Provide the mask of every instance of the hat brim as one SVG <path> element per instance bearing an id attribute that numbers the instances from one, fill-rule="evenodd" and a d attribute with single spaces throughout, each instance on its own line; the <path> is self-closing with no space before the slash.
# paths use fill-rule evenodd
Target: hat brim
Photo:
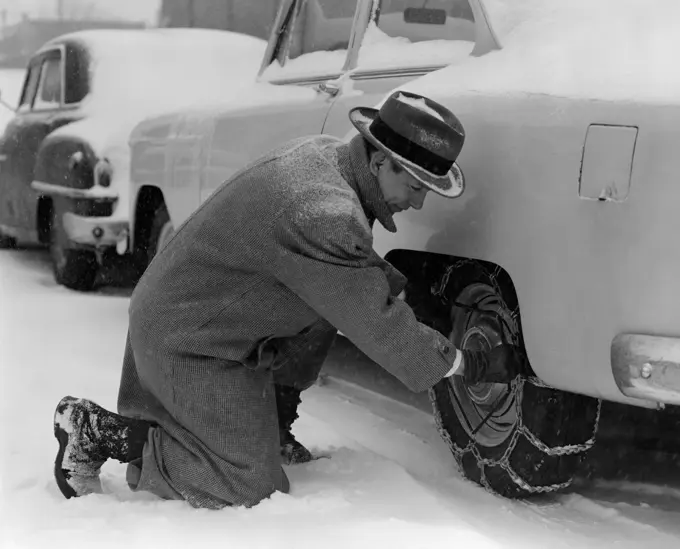
<path id="1" fill-rule="evenodd" d="M 455 161 L 448 173 L 442 177 L 428 171 L 391 150 L 374 137 L 370 130 L 370 126 L 379 111 L 376 109 L 364 107 L 356 107 L 349 112 L 350 121 L 362 136 L 404 168 L 407 172 L 424 185 L 437 194 L 447 198 L 457 198 L 465 191 L 465 180 L 463 172 Z"/>

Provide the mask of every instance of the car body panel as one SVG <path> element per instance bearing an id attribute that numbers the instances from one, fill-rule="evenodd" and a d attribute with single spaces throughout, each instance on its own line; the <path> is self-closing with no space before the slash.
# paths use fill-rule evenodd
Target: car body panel
<path id="1" fill-rule="evenodd" d="M 680 194 L 677 178 L 680 112 L 679 103 L 562 96 L 558 93 L 531 93 L 518 88 L 495 93 L 492 85 L 476 87 L 461 78 L 454 87 L 442 79 L 436 87 L 423 84 L 443 72 L 455 79 L 457 67 L 484 65 L 500 46 L 481 0 L 471 0 L 478 37 L 471 51 L 445 68 L 408 66 L 401 69 L 360 70 L 362 30 L 355 27 L 374 16 L 375 3 L 360 0 L 344 71 L 338 77 L 322 74 L 331 91 L 316 90 L 317 97 L 304 105 L 271 106 L 266 100 L 256 107 L 234 103 L 202 114 L 220 125 L 219 135 L 212 126 L 208 157 L 221 160 L 208 165 L 201 181 L 209 181 L 198 200 L 202 204 L 221 178 L 225 179 L 261 153 L 290 138 L 314 133 L 318 104 L 326 114 L 321 132 L 347 139 L 356 133 L 346 115 L 356 105 L 377 106 L 394 88 L 420 92 L 446 105 L 460 118 L 466 130 L 466 143 L 458 160 L 467 181 L 465 193 L 454 201 L 429 195 L 422 211 L 409 211 L 395 215 L 398 232 L 393 235 L 377 224 L 374 229 L 374 246 L 382 257 L 396 250 L 411 250 L 458 258 L 483 259 L 508 272 L 518 297 L 524 341 L 533 368 L 543 382 L 564 390 L 643 407 L 656 406 L 654 401 L 630 398 L 622 393 L 612 374 L 611 346 L 621 332 L 680 338 L 680 299 L 675 282 L 680 271 L 680 256 L 675 252 L 676 208 Z M 170 210 L 181 213 L 172 220 L 178 227 L 190 211 L 172 206 L 183 198 L 167 186 L 169 175 L 147 174 L 147 181 L 158 181 Z M 287 34 L 275 28 L 261 70 L 263 75 Z M 309 87 L 309 81 L 291 79 L 272 82 L 283 88 Z M 168 156 L 155 167 L 171 167 L 171 143 L 159 146 Z M 283 2 L 277 24 L 281 24 L 294 1 Z"/>
<path id="2" fill-rule="evenodd" d="M 669 116 L 680 117 L 680 109 L 581 102 L 545 97 L 525 99 L 462 97 L 433 98 L 456 108 L 468 135 L 459 163 L 469 183 L 463 196 L 451 201 L 428 195 L 423 211 L 406 211 L 395 216 L 398 233 L 392 234 L 378 226 L 374 230 L 375 248 L 382 256 L 395 249 L 424 250 L 432 253 L 485 260 L 501 266 L 511 276 L 518 296 L 525 344 L 533 369 L 547 384 L 589 395 L 630 403 L 616 388 L 609 368 L 596 366 L 609 363 L 610 343 L 618 333 L 628 331 L 680 337 L 680 296 L 676 291 L 680 257 L 672 252 L 679 223 L 673 213 L 680 195 L 676 181 L 680 160 L 673 152 L 680 143 L 668 126 Z M 592 122 L 639 127 L 633 165 L 630 195 L 626 201 L 588 200 L 579 196 L 579 178 L 586 132 Z"/>
<path id="3" fill-rule="evenodd" d="M 292 108 L 290 103 L 286 103 L 243 111 L 235 115 L 227 115 L 219 116 L 214 119 L 214 131 L 210 144 L 206 178 L 202 181 L 200 199 L 201 203 L 219 186 L 236 172 L 258 156 L 288 140 L 301 136 L 321 133 L 330 105 L 329 99 L 320 92 L 312 101 L 301 103 Z M 271 123 L 272 119 L 277 120 L 276 125 Z"/>

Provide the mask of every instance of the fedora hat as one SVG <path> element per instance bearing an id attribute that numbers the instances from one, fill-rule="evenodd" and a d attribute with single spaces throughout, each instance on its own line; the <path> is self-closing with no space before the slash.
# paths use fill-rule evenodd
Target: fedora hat
<path id="1" fill-rule="evenodd" d="M 459 119 L 450 111 L 438 103 L 420 95 L 403 91 L 396 91 L 388 97 L 380 109 L 364 107 L 356 107 L 350 110 L 349 119 L 361 135 L 398 164 L 424 185 L 436 193 L 445 197 L 454 198 L 460 196 L 464 190 L 464 174 L 455 162 L 463 146 L 465 138 L 465 131 Z"/>

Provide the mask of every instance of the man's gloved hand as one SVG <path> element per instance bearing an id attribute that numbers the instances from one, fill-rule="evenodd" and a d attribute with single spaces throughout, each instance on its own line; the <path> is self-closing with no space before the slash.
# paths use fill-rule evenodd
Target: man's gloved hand
<path id="1" fill-rule="evenodd" d="M 502 344 L 488 351 L 461 350 L 463 357 L 463 376 L 467 384 L 476 384 L 481 382 L 492 383 L 509 383 L 519 374 L 526 373 L 528 364 L 526 356 L 519 346 L 507 344 Z"/>

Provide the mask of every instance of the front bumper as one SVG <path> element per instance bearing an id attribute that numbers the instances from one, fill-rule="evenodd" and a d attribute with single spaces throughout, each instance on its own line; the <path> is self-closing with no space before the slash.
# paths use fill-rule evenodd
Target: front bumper
<path id="1" fill-rule="evenodd" d="M 611 346 L 611 366 L 616 383 L 623 394 L 630 397 L 666 404 L 680 405 L 680 338 L 662 337 L 634 334 L 619 334 L 613 340 Z"/>
<path id="2" fill-rule="evenodd" d="M 92 217 L 80 216 L 70 212 L 63 213 L 63 227 L 70 241 L 81 246 L 89 246 L 97 248 L 110 247 L 116 246 L 119 252 L 127 247 L 127 243 L 129 232 L 129 222 L 126 220 L 114 219 L 110 217 Z"/>
<path id="3" fill-rule="evenodd" d="M 129 235 L 129 220 L 106 216 L 85 216 L 70 212 L 63 213 L 62 223 L 68 239 L 77 246 L 99 248 L 116 247 L 119 254 L 123 254 L 128 249 Z M 84 189 L 71 188 L 35 180 L 31 185 L 34 190 L 45 195 L 77 200 L 115 200 L 119 198 L 115 190 L 96 185 L 92 188 Z"/>

